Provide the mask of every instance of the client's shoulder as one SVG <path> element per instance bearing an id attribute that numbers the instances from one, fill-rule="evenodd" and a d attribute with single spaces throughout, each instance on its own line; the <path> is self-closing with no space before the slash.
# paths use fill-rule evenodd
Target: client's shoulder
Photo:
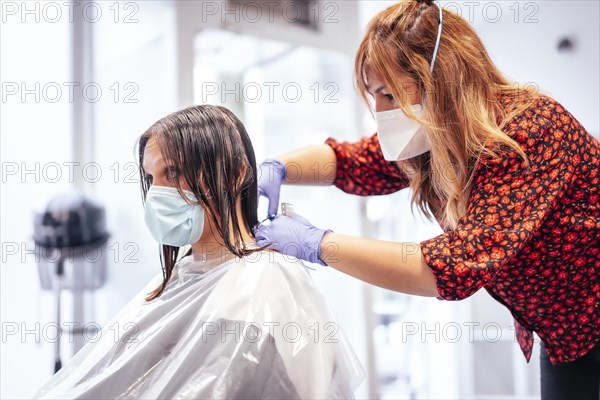
<path id="1" fill-rule="evenodd" d="M 255 273 L 282 274 L 288 276 L 296 275 L 305 277 L 309 276 L 308 270 L 303 261 L 295 257 L 266 249 L 256 251 L 242 258 L 240 265 L 247 270 L 248 273 Z"/>
<path id="2" fill-rule="evenodd" d="M 226 271 L 220 278 L 207 300 L 206 308 L 213 314 L 233 319 L 257 321 L 285 319 L 288 315 L 294 315 L 294 311 L 301 305 L 313 304 L 320 301 L 320 291 L 303 262 L 296 258 L 265 250 L 259 250 L 245 256 L 228 262 L 224 267 Z"/>

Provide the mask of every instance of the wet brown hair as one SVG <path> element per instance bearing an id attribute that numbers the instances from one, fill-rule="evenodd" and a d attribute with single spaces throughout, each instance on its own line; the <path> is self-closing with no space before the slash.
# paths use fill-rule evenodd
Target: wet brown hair
<path id="1" fill-rule="evenodd" d="M 200 105 L 187 108 L 169 115 L 157 121 L 138 139 L 139 170 L 143 203 L 151 183 L 151 178 L 143 170 L 144 152 L 147 144 L 151 138 L 155 138 L 166 163 L 175 167 L 177 177 L 176 186 L 181 196 L 189 202 L 182 190 L 180 181 L 185 182 L 198 200 L 197 204 L 203 207 L 216 228 L 218 236 L 227 250 L 239 257 L 247 255 L 259 250 L 255 248 L 247 249 L 243 243 L 242 229 L 247 230 L 253 237 L 252 228 L 259 223 L 257 215 L 258 194 L 257 189 L 257 176 L 255 156 L 249 136 L 240 120 L 229 110 L 220 106 Z M 164 290 L 179 256 L 180 248 L 162 244 L 161 261 L 163 272 L 163 283 L 147 296 L 147 301 L 157 298 Z M 240 198 L 242 219 L 239 220 L 236 207 Z M 191 254 L 190 249 L 184 256 Z"/>

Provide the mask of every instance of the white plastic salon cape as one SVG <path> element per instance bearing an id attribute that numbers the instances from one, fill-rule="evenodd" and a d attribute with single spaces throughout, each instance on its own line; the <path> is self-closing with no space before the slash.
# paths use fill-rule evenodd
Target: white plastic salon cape
<path id="1" fill-rule="evenodd" d="M 303 263 L 295 258 L 268 251 L 259 251 L 246 257 L 230 259 L 220 265 L 186 256 L 177 263 L 165 291 L 156 299 L 148 303 L 143 298 L 162 281 L 162 272 L 158 275 L 86 345 L 36 393 L 34 398 L 49 399 L 267 399 L 354 398 L 353 391 L 364 378 L 363 369 L 327 306 L 315 283 Z"/>

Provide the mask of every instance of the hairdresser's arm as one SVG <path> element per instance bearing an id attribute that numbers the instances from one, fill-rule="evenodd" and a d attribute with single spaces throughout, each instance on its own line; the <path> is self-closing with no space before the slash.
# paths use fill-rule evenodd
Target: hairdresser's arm
<path id="1" fill-rule="evenodd" d="M 382 155 L 377 135 L 363 137 L 356 142 L 340 141 L 333 138 L 328 138 L 323 145 L 305 147 L 289 153 L 281 155 L 276 159 L 285 164 L 288 172 L 285 182 L 287 184 L 334 185 L 341 190 L 347 193 L 364 196 L 389 194 L 410 186 L 408 177 L 402 173 L 396 164 L 385 160 Z"/>
<path id="2" fill-rule="evenodd" d="M 320 185 L 331 185 L 335 179 L 336 173 L 336 154 L 329 145 L 323 144 L 321 145 L 315 145 L 301 148 L 291 152 L 283 154 L 275 158 L 286 165 L 287 175 L 285 182 L 287 184 Z"/>
<path id="3" fill-rule="evenodd" d="M 401 243 L 368 239 L 330 232 L 325 234 L 321 243 L 321 260 L 330 266 L 358 279 L 383 288 L 404 293 L 423 296 L 436 297 L 440 296 L 438 292 L 434 275 L 424 260 L 418 243 Z"/>

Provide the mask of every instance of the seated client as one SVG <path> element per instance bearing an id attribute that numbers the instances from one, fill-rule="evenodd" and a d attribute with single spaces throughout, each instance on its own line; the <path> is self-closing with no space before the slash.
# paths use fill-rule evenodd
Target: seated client
<path id="1" fill-rule="evenodd" d="M 242 123 L 225 107 L 204 105 L 188 108 L 164 117 L 151 126 L 139 139 L 139 164 L 146 223 L 152 235 L 160 244 L 161 271 L 101 331 L 96 340 L 88 343 L 38 391 L 35 398 L 85 399 L 234 398 L 306 399 L 311 398 L 350 398 L 363 376 L 362 368 L 303 263 L 295 258 L 257 247 L 252 230 L 257 223 L 257 169 L 251 141 Z"/>

